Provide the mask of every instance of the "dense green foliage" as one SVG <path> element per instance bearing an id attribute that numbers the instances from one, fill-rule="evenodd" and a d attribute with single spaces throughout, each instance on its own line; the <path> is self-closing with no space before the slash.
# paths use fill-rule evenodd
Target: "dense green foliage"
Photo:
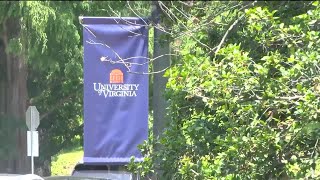
<path id="1" fill-rule="evenodd" d="M 143 171 L 143 175 L 159 168 L 163 171 L 162 178 L 167 179 L 262 179 L 311 178 L 319 156 L 320 147 L 319 143 L 320 131 L 319 111 L 320 45 L 319 27 L 320 7 L 319 2 L 301 2 L 297 3 L 283 2 L 195 2 L 189 10 L 176 11 L 179 6 L 169 2 L 167 6 L 177 17 L 171 17 L 174 22 L 172 28 L 173 48 L 180 56 L 173 59 L 174 66 L 165 74 L 169 79 L 167 86 L 167 98 L 170 104 L 168 115 L 171 121 L 163 137 L 154 143 L 160 143 L 163 147 L 160 151 L 152 152 L 150 143 L 144 146 L 143 150 L 146 154 L 146 162 L 137 166 Z M 186 14 L 187 18 L 179 17 L 178 14 Z M 168 17 L 171 12 L 165 12 Z"/>
<path id="2" fill-rule="evenodd" d="M 168 78 L 166 97 L 169 103 L 168 114 L 171 120 L 165 133 L 159 140 L 151 137 L 141 149 L 146 156 L 144 163 L 131 164 L 130 168 L 137 170 L 144 176 L 151 172 L 163 172 L 159 177 L 165 179 L 248 179 L 315 178 L 314 170 L 319 160 L 320 144 L 319 98 L 320 92 L 320 41 L 319 32 L 320 6 L 318 2 L 245 2 L 165 1 L 159 1 L 162 12 L 161 25 L 172 42 L 172 52 L 179 56 L 172 56 L 172 67 L 165 73 Z M 40 131 L 41 143 L 39 162 L 43 162 L 70 144 L 76 143 L 75 137 L 82 137 L 82 28 L 78 20 L 79 15 L 102 16 L 147 16 L 150 12 L 150 2 L 135 2 L 87 1 L 81 2 L 22 1 L 18 2 L 1 2 L 0 11 L 0 24 L 4 27 L 7 18 L 18 24 L 17 34 L 11 38 L 7 48 L 1 41 L 0 49 L 14 54 L 27 62 L 28 98 L 29 104 L 37 106 L 41 115 Z M 21 121 L 11 118 L 11 114 L 1 114 L 0 135 L 2 142 L 14 142 L 15 138 L 9 135 L 15 127 L 22 126 Z M 14 156 L 11 146 L 1 146 L 0 156 Z M 4 62 L 0 57 L 0 83 L 4 78 Z M 153 144 L 160 144 L 161 150 L 153 151 Z M 4 30 L 0 29 L 2 35 Z"/>
<path id="3" fill-rule="evenodd" d="M 83 94 L 83 73 L 82 64 L 83 60 L 82 53 L 82 27 L 78 19 L 79 16 L 128 16 L 133 13 L 122 8 L 129 5 L 125 2 L 60 2 L 50 2 L 47 8 L 54 9 L 55 19 L 47 23 L 46 33 L 48 37 L 46 48 L 43 54 L 37 56 L 32 63 L 31 76 L 29 79 L 31 92 L 34 99 L 34 104 L 39 106 L 41 112 L 45 112 L 40 127 L 44 131 L 42 138 L 46 142 L 42 148 L 43 153 L 41 154 L 50 156 L 58 152 L 69 145 L 73 145 L 76 136 L 82 136 L 83 130 Z M 138 8 L 142 4 L 136 3 L 134 4 Z M 40 63 L 34 63 L 35 60 Z M 41 157 L 47 158 L 45 155 Z M 41 71 L 38 69 L 44 69 Z"/>
<path id="4" fill-rule="evenodd" d="M 82 136 L 83 131 L 82 106 L 83 102 L 82 97 L 83 90 L 82 49 L 82 27 L 78 20 L 78 16 L 133 16 L 134 13 L 130 8 L 138 10 L 141 16 L 145 16 L 149 11 L 148 2 L 127 2 L 123 1 L 113 2 L 109 1 L 101 2 L 83 1 L 85 2 L 63 2 L 41 1 L 23 1 L 19 2 L 1 2 L 0 9 L 0 25 L 5 26 L 6 19 L 10 19 L 17 27 L 15 36 L 9 37 L 8 47 L 0 45 L 0 47 L 20 58 L 20 63 L 27 63 L 27 86 L 28 102 L 20 102 L 27 106 L 32 105 L 36 106 L 40 113 L 41 122 L 38 130 L 40 134 L 40 152 L 41 156 L 36 159 L 41 167 L 45 160 L 50 160 L 51 156 L 57 153 L 62 149 L 74 144 L 78 142 L 75 137 Z M 15 129 L 19 126 L 25 126 L 25 119 L 17 120 L 10 118 L 13 114 L 1 114 L 0 137 L 3 137 L 1 142 L 7 145 L 0 148 L 0 159 L 17 156 L 14 152 L 8 149 L 15 149 L 17 142 L 15 138 L 13 129 Z M 6 71 L 6 66 L 0 66 L 1 73 Z M 4 59 L 0 59 L 0 65 L 5 64 Z M 8 135 L 13 138 L 5 140 Z M 19 76 L 21 72 L 14 72 Z M 0 40 L 4 40 L 4 37 L 0 37 Z M 11 27 L 7 27 L 12 31 Z M 5 77 L 5 73 L 1 77 Z"/>

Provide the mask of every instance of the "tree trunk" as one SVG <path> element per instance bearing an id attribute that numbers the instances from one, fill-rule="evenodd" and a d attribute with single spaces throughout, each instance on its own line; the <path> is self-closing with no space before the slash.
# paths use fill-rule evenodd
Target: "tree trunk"
<path id="1" fill-rule="evenodd" d="M 164 131 L 167 126 L 169 119 L 166 115 L 166 109 L 168 105 L 164 97 L 165 93 L 166 85 L 168 79 L 164 77 L 164 73 L 165 73 L 164 69 L 168 68 L 170 65 L 170 56 L 166 55 L 168 56 L 163 56 L 154 61 L 153 62 L 153 72 L 161 72 L 153 74 L 153 95 L 152 100 L 153 104 L 153 132 L 154 140 L 162 136 Z M 153 54 L 154 58 L 161 56 L 161 55 L 170 54 L 170 44 L 169 40 L 164 40 L 163 38 L 164 32 L 154 27 L 154 50 Z M 158 2 L 152 1 L 153 9 L 152 16 L 153 20 L 156 25 L 160 22 L 160 13 L 161 15 L 160 8 Z M 158 179 L 158 177 L 162 177 L 162 171 L 156 167 L 156 171 L 152 178 L 153 179 Z M 159 151 L 161 148 L 157 142 L 154 146 L 154 151 Z M 161 162 L 155 162 L 155 164 L 159 164 Z"/>
<path id="2" fill-rule="evenodd" d="M 4 157 L 0 157 L 0 173 L 29 173 L 30 165 L 27 155 L 25 116 L 27 97 L 27 69 L 25 60 L 21 53 L 17 52 L 12 53 L 8 51 L 9 49 L 9 43 L 12 38 L 17 38 L 20 33 L 20 24 L 18 18 L 8 18 L 3 21 L 2 26 L 2 33 L 0 36 L 0 104 L 0 117 L 8 117 L 1 119 L 1 129 L 5 129 L 8 133 L 8 137 L 12 137 L 14 139 L 12 152 L 10 149 L 9 153 L 13 152 L 15 154 Z M 13 121 L 11 122 L 3 122 L 5 121 Z"/>

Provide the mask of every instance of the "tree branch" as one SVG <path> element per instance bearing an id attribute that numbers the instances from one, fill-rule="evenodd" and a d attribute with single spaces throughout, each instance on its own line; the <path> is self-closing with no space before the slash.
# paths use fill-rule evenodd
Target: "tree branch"
<path id="1" fill-rule="evenodd" d="M 134 10 L 133 9 L 130 4 L 130 1 L 127 0 L 127 5 L 128 5 L 130 10 L 139 18 L 146 24 L 144 25 L 148 25 L 149 24 L 145 21 L 144 20 L 141 16 L 139 16 L 137 12 Z"/>
<path id="2" fill-rule="evenodd" d="M 287 96 L 280 97 L 282 96 L 277 96 L 273 98 L 271 98 L 269 99 L 276 100 L 284 100 L 288 101 L 295 100 L 299 100 L 305 98 L 305 96 L 303 95 L 298 95 L 294 96 L 290 96 L 286 97 Z M 263 98 L 257 95 L 256 95 L 251 98 L 240 99 L 236 102 L 238 103 L 242 103 L 250 101 L 259 101 L 264 100 Z M 197 93 L 199 94 L 192 94 L 190 95 L 196 97 L 201 98 L 206 101 L 210 100 L 214 100 L 214 98 L 207 97 L 202 95 L 203 94 Z M 223 101 L 214 101 L 216 105 L 220 105 L 225 103 L 229 101 L 225 100 Z M 320 97 L 320 95 L 316 94 L 318 95 L 315 96 Z M 186 91 L 184 91 L 188 93 L 190 92 Z"/>
<path id="3" fill-rule="evenodd" d="M 231 24 L 224 35 L 217 47 L 213 48 L 210 52 L 214 50 L 215 49 L 216 49 L 214 53 L 215 54 L 219 51 L 224 42 L 225 42 L 226 38 L 230 32 L 234 27 L 245 15 L 246 14 L 243 14 Z M 251 3 L 252 7 L 257 1 L 253 1 L 255 2 Z M 247 4 L 245 7 L 248 6 Z"/>
<path id="4" fill-rule="evenodd" d="M 182 24 L 182 26 L 188 31 L 192 31 L 185 25 L 184 25 L 182 21 L 176 16 L 175 15 L 171 10 L 160 1 L 159 4 L 160 5 L 162 5 L 159 7 L 163 7 L 162 6 L 167 9 L 170 14 L 166 13 L 169 17 L 171 13 L 173 17 L 181 24 Z M 195 37 L 191 35 L 190 37 L 193 39 L 198 43 L 208 49 L 212 49 L 212 48 L 200 41 Z"/>
<path id="5" fill-rule="evenodd" d="M 167 67 L 159 71 L 151 72 L 135 72 L 131 71 L 131 66 L 134 65 L 145 65 L 148 63 L 150 63 L 164 56 L 179 56 L 176 54 L 163 54 L 158 56 L 154 58 L 152 58 L 141 56 L 131 57 L 123 59 L 119 54 L 114 51 L 111 47 L 104 43 L 95 42 L 93 40 L 87 41 L 87 43 L 95 45 L 100 45 L 105 46 L 113 51 L 119 59 L 120 60 L 114 61 L 107 57 L 101 57 L 101 59 L 99 60 L 109 62 L 113 64 L 124 64 L 128 70 L 129 73 L 140 74 L 154 74 L 163 72 L 169 68 L 170 67 Z M 139 58 L 146 59 L 146 62 L 142 63 L 127 62 L 130 60 L 135 59 L 135 58 Z"/>
<path id="6" fill-rule="evenodd" d="M 129 21 L 123 18 L 122 18 L 120 14 L 115 12 L 110 6 L 109 4 L 109 8 L 115 15 L 115 16 L 122 20 L 128 25 L 145 26 L 149 28 L 153 28 L 152 27 L 162 31 L 167 34 L 174 35 L 170 32 L 168 32 L 172 29 L 165 30 L 162 26 L 161 28 L 160 24 L 153 24 L 155 23 L 151 21 L 151 23 L 146 22 L 144 19 L 137 14 L 138 17 L 142 19 L 141 20 L 146 24 L 136 24 Z M 133 7 L 129 6 L 129 9 L 132 10 L 132 11 L 135 15 L 137 13 L 131 8 Z"/>
<path id="7" fill-rule="evenodd" d="M 315 153 L 318 146 L 319 139 L 317 139 L 315 144 L 314 147 L 313 151 L 311 155 L 311 158 L 313 158 L 314 153 Z"/>
<path id="8" fill-rule="evenodd" d="M 138 72 L 128 71 L 128 73 L 137 74 L 147 75 L 160 73 L 165 71 L 171 67 L 172 66 L 169 66 L 163 69 L 158 71 L 148 72 Z"/>
<path id="9" fill-rule="evenodd" d="M 78 93 L 76 92 L 73 93 L 68 96 L 64 98 L 60 99 L 60 101 L 56 104 L 49 110 L 45 113 L 44 113 L 40 116 L 40 120 L 44 119 L 45 118 L 52 113 L 66 102 L 70 101 L 71 99 L 72 101 L 72 97 L 73 97 Z"/>
<path id="10" fill-rule="evenodd" d="M 213 51 L 215 49 L 216 49 L 214 53 L 215 54 L 219 51 L 222 45 L 225 41 L 227 36 L 228 36 L 229 33 L 239 21 L 243 18 L 245 14 L 242 14 L 239 18 L 230 25 L 223 37 L 217 47 L 216 47 L 210 50 Z"/>

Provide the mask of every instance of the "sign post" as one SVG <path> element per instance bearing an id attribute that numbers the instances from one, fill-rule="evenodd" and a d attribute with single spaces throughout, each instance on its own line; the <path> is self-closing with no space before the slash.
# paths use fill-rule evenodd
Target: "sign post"
<path id="1" fill-rule="evenodd" d="M 40 121 L 39 117 L 39 113 L 36 107 L 34 106 L 29 106 L 29 107 L 26 112 L 26 123 L 29 130 L 27 133 L 28 146 L 27 151 L 28 149 L 28 156 L 31 156 L 31 173 L 34 174 L 34 157 L 37 157 L 39 153 L 38 134 L 38 133 L 36 130 L 39 125 Z"/>

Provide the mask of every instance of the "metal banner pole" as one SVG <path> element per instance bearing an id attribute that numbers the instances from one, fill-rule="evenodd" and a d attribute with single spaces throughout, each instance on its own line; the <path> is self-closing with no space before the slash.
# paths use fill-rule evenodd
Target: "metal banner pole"
<path id="1" fill-rule="evenodd" d="M 32 129 L 33 123 L 31 123 L 31 132 L 30 130 L 31 136 L 30 134 L 31 138 L 31 146 L 30 144 L 31 150 L 31 174 L 34 174 L 34 164 L 33 149 L 33 133 Z"/>

